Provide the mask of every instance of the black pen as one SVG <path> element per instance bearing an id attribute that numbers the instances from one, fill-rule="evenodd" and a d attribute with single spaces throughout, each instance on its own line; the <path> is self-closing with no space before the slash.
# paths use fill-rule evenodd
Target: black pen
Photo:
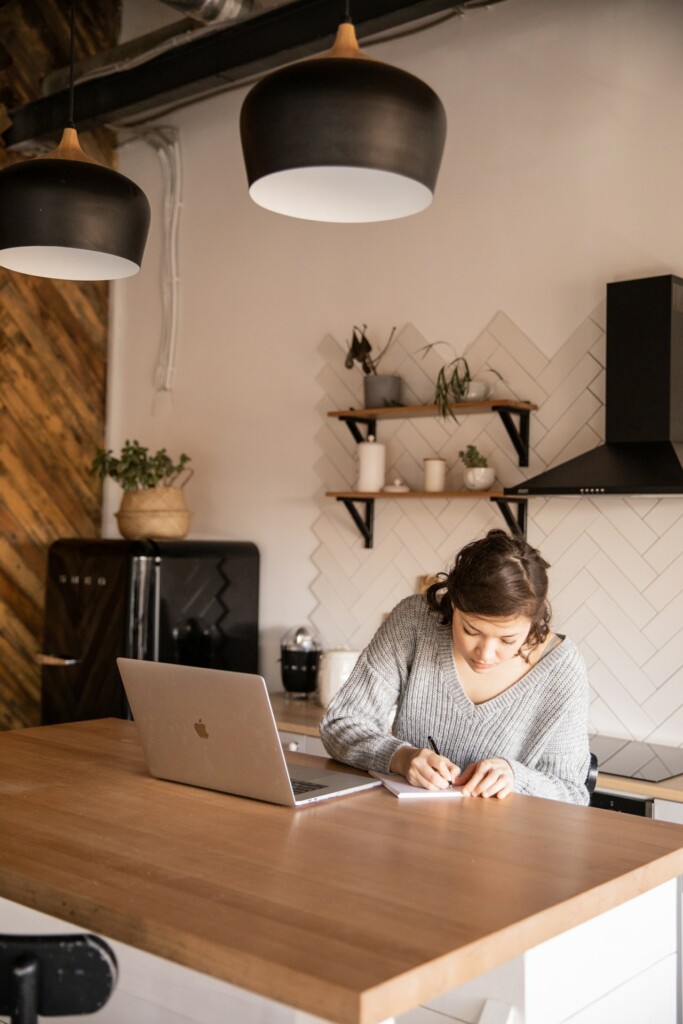
<path id="1" fill-rule="evenodd" d="M 438 748 L 434 740 L 431 736 L 428 736 L 428 743 L 433 752 L 439 756 L 441 756 Z M 453 785 L 452 780 L 449 780 L 448 784 L 451 788 Z"/>

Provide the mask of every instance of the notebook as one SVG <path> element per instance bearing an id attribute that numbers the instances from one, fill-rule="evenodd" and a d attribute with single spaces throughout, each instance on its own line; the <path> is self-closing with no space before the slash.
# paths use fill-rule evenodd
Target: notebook
<path id="1" fill-rule="evenodd" d="M 453 787 L 443 790 L 428 790 L 421 787 L 410 785 L 402 775 L 382 773 L 372 770 L 368 773 L 380 782 L 398 798 L 462 798 L 462 791 Z"/>
<path id="2" fill-rule="evenodd" d="M 117 663 L 143 748 L 149 772 L 158 778 L 288 806 L 296 807 L 378 786 L 380 782 L 365 775 L 288 763 L 283 753 L 264 678 L 259 675 L 118 657 Z"/>

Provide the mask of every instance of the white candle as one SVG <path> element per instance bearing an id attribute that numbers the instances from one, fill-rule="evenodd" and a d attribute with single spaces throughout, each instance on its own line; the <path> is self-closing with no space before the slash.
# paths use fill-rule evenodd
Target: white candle
<path id="1" fill-rule="evenodd" d="M 378 492 L 382 490 L 385 480 L 385 458 L 386 446 L 376 442 L 374 436 L 370 435 L 366 442 L 362 442 L 357 445 L 358 453 L 358 479 L 356 487 L 357 492 Z"/>

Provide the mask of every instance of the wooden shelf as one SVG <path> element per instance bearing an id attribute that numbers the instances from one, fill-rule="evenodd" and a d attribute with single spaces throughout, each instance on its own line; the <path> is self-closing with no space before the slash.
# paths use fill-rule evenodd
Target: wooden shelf
<path id="1" fill-rule="evenodd" d="M 328 416 L 340 419 L 347 419 L 366 420 L 431 417 L 436 417 L 441 415 L 436 405 L 391 406 L 379 408 L 337 410 L 327 412 Z M 484 401 L 475 401 L 449 404 L 449 409 L 455 414 L 469 414 L 486 413 L 500 409 L 505 409 L 514 412 L 529 412 L 537 410 L 538 406 L 532 402 L 492 398 Z"/>
<path id="2" fill-rule="evenodd" d="M 503 489 L 484 491 L 467 490 L 434 492 L 417 491 L 395 492 L 356 492 L 352 491 L 326 492 L 326 496 L 336 499 L 344 504 L 365 542 L 367 549 L 373 546 L 374 518 L 374 503 L 376 499 L 428 498 L 489 500 L 496 503 L 510 530 L 525 536 L 526 530 L 526 498 L 506 495 Z M 520 466 L 527 466 L 529 455 L 529 427 L 530 413 L 538 408 L 536 404 L 526 401 L 493 398 L 482 401 L 451 403 L 449 407 L 455 424 L 459 415 L 481 414 L 494 412 L 499 416 L 515 450 Z M 361 443 L 371 435 L 376 436 L 377 421 L 427 417 L 438 418 L 451 423 L 450 417 L 443 417 L 438 407 L 433 405 L 390 406 L 379 408 L 338 410 L 328 411 L 327 415 L 345 422 L 356 442 Z M 365 428 L 365 435 L 359 428 L 359 424 Z"/>
<path id="3" fill-rule="evenodd" d="M 485 401 L 458 403 L 450 403 L 449 408 L 453 414 L 453 422 L 457 422 L 457 415 L 481 414 L 494 412 L 498 414 L 517 454 L 520 466 L 527 466 L 529 453 L 529 424 L 530 412 L 538 408 L 535 404 L 526 401 L 489 399 Z M 355 441 L 359 443 L 367 439 L 371 434 L 376 436 L 377 420 L 385 420 L 428 417 L 441 419 L 450 422 L 450 418 L 442 416 L 436 404 L 420 406 L 390 406 L 381 408 L 357 410 L 353 409 L 329 411 L 327 415 L 346 423 Z M 359 428 L 359 424 L 365 427 L 365 436 Z"/>
<path id="4" fill-rule="evenodd" d="M 492 490 L 480 491 L 465 489 L 467 490 L 432 492 L 434 491 L 378 492 L 354 492 L 350 491 L 336 492 L 326 492 L 326 496 L 338 499 L 360 500 L 377 499 L 402 499 L 409 498 L 436 499 L 440 498 L 445 499 L 508 499 L 503 490 Z"/>

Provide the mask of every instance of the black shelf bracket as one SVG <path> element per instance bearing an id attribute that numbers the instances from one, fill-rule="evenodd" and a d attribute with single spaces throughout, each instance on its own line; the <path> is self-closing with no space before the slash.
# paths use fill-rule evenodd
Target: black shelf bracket
<path id="1" fill-rule="evenodd" d="M 364 540 L 364 546 L 369 549 L 373 548 L 374 517 L 374 498 L 353 499 L 344 497 L 336 498 L 337 501 L 341 501 L 347 509 Z M 364 516 L 362 516 L 356 507 L 356 503 L 365 506 L 364 511 Z"/>
<path id="2" fill-rule="evenodd" d="M 375 498 L 358 498 L 338 497 L 336 500 L 344 504 L 363 539 L 365 548 L 369 549 L 373 547 Z M 527 526 L 527 498 L 503 497 L 493 497 L 488 500 L 496 504 L 511 532 L 526 538 Z M 364 506 L 364 515 L 358 510 L 357 505 Z M 516 505 L 516 513 L 512 510 L 511 505 Z"/>
<path id="3" fill-rule="evenodd" d="M 497 505 L 511 532 L 526 538 L 527 530 L 527 499 L 510 497 L 507 496 L 503 498 L 497 497 L 493 497 L 489 499 Z M 515 514 L 510 506 L 514 504 L 517 506 Z"/>
<path id="4" fill-rule="evenodd" d="M 530 410 L 512 410 L 508 407 L 493 405 L 492 410 L 498 413 L 518 456 L 520 467 L 525 467 L 529 465 L 529 458 Z M 519 417 L 518 423 L 514 423 L 513 416 Z"/>
<path id="5" fill-rule="evenodd" d="M 343 416 L 342 418 L 349 429 L 355 441 L 359 443 L 366 441 L 368 437 L 372 435 L 376 437 L 376 418 L 360 416 Z M 364 437 L 358 427 L 359 423 L 366 426 L 366 434 Z"/>

